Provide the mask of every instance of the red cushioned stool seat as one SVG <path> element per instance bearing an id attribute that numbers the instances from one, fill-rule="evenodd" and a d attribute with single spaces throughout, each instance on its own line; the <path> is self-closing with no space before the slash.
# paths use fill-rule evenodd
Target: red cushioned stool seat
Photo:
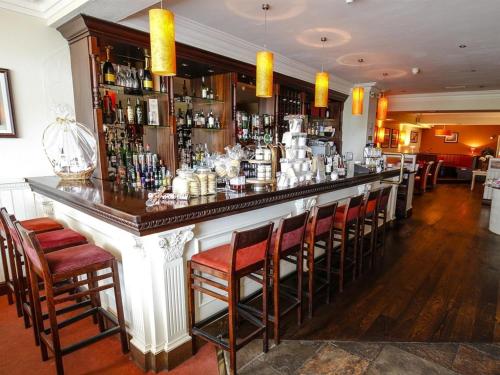
<path id="1" fill-rule="evenodd" d="M 86 238 L 82 235 L 74 230 L 68 229 L 59 230 L 53 231 L 37 234 L 37 238 L 44 252 L 50 252 L 56 250 L 79 245 L 86 244 L 87 242 Z"/>
<path id="2" fill-rule="evenodd" d="M 229 272 L 231 257 L 232 256 L 230 244 L 225 244 L 194 255 L 191 259 L 191 261 L 223 272 Z M 267 244 L 264 240 L 264 242 L 239 250 L 236 259 L 236 271 L 240 270 L 257 263 L 263 260 L 265 249 Z"/>
<path id="3" fill-rule="evenodd" d="M 50 271 L 55 275 L 76 272 L 74 271 L 113 260 L 114 256 L 100 247 L 89 244 L 84 244 L 46 254 L 46 258 Z"/>
<path id="4" fill-rule="evenodd" d="M 20 221 L 21 225 L 28 230 L 33 231 L 36 233 L 40 233 L 45 232 L 64 229 L 63 225 L 56 221 L 50 218 L 42 217 L 43 218 L 38 218 Z"/>

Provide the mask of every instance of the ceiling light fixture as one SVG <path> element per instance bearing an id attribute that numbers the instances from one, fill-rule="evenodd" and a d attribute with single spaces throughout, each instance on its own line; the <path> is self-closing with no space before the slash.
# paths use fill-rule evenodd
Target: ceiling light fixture
<path id="1" fill-rule="evenodd" d="M 437 137 L 442 137 L 451 136 L 452 134 L 451 130 L 446 129 L 446 127 L 447 126 L 443 125 L 443 128 L 439 129 L 435 129 L 435 134 L 433 134 Z"/>
<path id="2" fill-rule="evenodd" d="M 363 113 L 364 88 L 361 86 L 357 86 L 353 88 L 352 93 L 352 115 L 362 115 Z M 358 61 L 360 65 L 364 62 L 364 58 L 359 58 Z"/>
<path id="3" fill-rule="evenodd" d="M 326 72 L 324 72 L 324 67 L 322 62 L 321 72 L 316 73 L 315 90 L 315 107 L 324 108 L 328 107 L 329 80 L 329 74 Z M 321 38 L 322 46 L 322 51 L 324 56 L 324 47 L 327 40 L 326 36 Z M 324 61 L 324 57 L 322 60 Z"/>
<path id="4" fill-rule="evenodd" d="M 459 47 L 459 48 L 463 49 L 467 47 L 468 46 L 464 44 L 460 44 Z"/>
<path id="5" fill-rule="evenodd" d="M 151 54 L 152 62 L 151 71 L 155 74 L 163 76 L 176 76 L 176 57 L 175 34 L 175 29 L 174 14 L 169 10 L 163 8 L 163 1 L 161 1 L 161 9 L 151 9 L 149 12 L 150 32 Z"/>
<path id="6" fill-rule="evenodd" d="M 388 101 L 387 96 L 386 98 L 383 92 L 382 92 L 377 104 L 377 120 L 383 121 L 387 119 L 388 105 Z"/>
<path id="7" fill-rule="evenodd" d="M 264 43 L 264 48 L 265 50 L 257 52 L 256 57 L 256 96 L 266 98 L 272 97 L 273 93 L 273 63 L 274 57 L 272 52 L 268 51 Z M 263 4 L 262 8 L 264 11 L 264 15 L 265 39 L 267 39 L 267 13 L 270 8 L 269 4 Z"/>

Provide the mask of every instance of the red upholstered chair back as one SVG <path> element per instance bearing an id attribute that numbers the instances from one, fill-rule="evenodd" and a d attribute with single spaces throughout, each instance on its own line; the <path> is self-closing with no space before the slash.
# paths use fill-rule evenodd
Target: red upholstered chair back
<path id="1" fill-rule="evenodd" d="M 377 210 L 378 202 L 380 198 L 382 190 L 378 189 L 380 190 L 371 190 L 367 198 L 364 203 L 363 212 L 364 210 L 364 216 L 370 218 L 368 217 L 376 216 Z"/>
<path id="2" fill-rule="evenodd" d="M 390 195 L 392 188 L 391 186 L 387 186 L 382 189 L 381 189 L 379 202 L 378 203 L 377 212 L 381 212 L 386 210 L 388 205 Z"/>
<path id="3" fill-rule="evenodd" d="M 295 251 L 303 248 L 305 234 L 306 232 L 309 216 L 309 212 L 307 211 L 301 214 L 293 216 L 285 219 L 281 219 L 278 227 L 275 244 L 274 254 L 279 260 L 279 253 L 290 251 Z"/>
<path id="4" fill-rule="evenodd" d="M 43 273 L 47 277 L 51 276 L 50 270 L 47 263 L 44 253 L 39 243 L 34 231 L 28 231 L 22 226 L 20 222 L 16 221 L 14 224 L 17 235 L 20 242 L 20 247 L 22 248 L 25 258 L 29 258 L 30 265 L 38 275 L 42 277 Z"/>
<path id="5" fill-rule="evenodd" d="M 311 233 L 315 238 L 322 237 L 331 236 L 333 232 L 333 224 L 338 204 L 338 202 L 333 202 L 333 203 L 317 206 L 313 209 L 313 217 L 311 227 L 312 228 Z"/>
<path id="6" fill-rule="evenodd" d="M 269 257 L 269 248 L 273 230 L 274 223 L 270 223 L 257 228 L 244 231 L 235 231 L 232 236 L 231 247 L 232 257 L 230 266 L 231 274 L 235 273 L 237 264 L 246 264 L 245 259 L 249 258 L 262 260 L 263 262 Z"/>
<path id="7" fill-rule="evenodd" d="M 353 197 L 350 198 L 345 210 L 344 211 L 344 215 L 343 220 L 344 224 L 355 220 L 358 219 L 361 213 L 362 207 L 364 200 L 364 194 L 363 194 Z"/>

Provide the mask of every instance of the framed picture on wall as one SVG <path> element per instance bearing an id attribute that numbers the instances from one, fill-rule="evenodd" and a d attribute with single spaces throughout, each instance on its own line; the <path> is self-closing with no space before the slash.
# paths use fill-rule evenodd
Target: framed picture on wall
<path id="1" fill-rule="evenodd" d="M 390 142 L 390 148 L 396 148 L 398 147 L 399 139 L 399 130 L 397 129 L 392 129 L 391 133 Z"/>
<path id="2" fill-rule="evenodd" d="M 391 131 L 393 129 L 390 129 L 386 128 L 384 133 L 384 137 L 382 142 L 381 143 L 381 148 L 388 148 L 390 147 Z"/>
<path id="3" fill-rule="evenodd" d="M 8 70 L 0 68 L 0 137 L 15 137 L 16 135 L 15 131 L 14 116 L 12 106 L 12 102 L 10 92 L 9 79 L 8 74 Z"/>
<path id="4" fill-rule="evenodd" d="M 458 139 L 459 133 L 457 132 L 452 132 L 452 134 L 444 137 L 444 143 L 458 143 Z"/>
<path id="5" fill-rule="evenodd" d="M 410 143 L 418 143 L 418 132 L 414 131 L 411 131 L 410 134 Z"/>

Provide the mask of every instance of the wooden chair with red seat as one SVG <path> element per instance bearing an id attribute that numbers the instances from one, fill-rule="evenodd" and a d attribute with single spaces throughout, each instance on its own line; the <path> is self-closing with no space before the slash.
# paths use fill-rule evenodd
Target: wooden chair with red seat
<path id="1" fill-rule="evenodd" d="M 378 222 L 378 206 L 382 190 L 379 189 L 370 191 L 367 198 L 364 201 L 362 208 L 362 218 L 360 224 L 360 239 L 359 264 L 359 274 L 362 275 L 365 258 L 369 258 L 369 265 L 371 269 L 373 267 L 374 257 L 375 256 L 376 234 Z M 366 227 L 369 227 L 370 231 L 367 238 L 365 237 Z M 364 246 L 367 239 L 368 241 L 368 246 Z"/>
<path id="2" fill-rule="evenodd" d="M 125 355 L 128 351 L 128 341 L 125 324 L 117 262 L 114 256 L 100 247 L 89 244 L 85 244 L 47 253 L 42 249 L 39 239 L 35 233 L 24 228 L 18 221 L 16 227 L 25 255 L 31 290 L 33 295 L 33 315 L 40 341 L 41 354 L 44 361 L 48 359 L 48 348 L 52 351 L 55 357 L 57 375 L 64 375 L 63 356 L 115 334 L 120 334 L 122 351 Z M 77 301 L 83 297 L 89 296 L 92 301 L 102 291 L 113 288 L 116 306 L 117 319 L 100 306 L 95 306 L 65 320 L 58 322 L 59 311 L 55 308 L 61 304 L 65 304 L 70 301 Z M 100 332 L 96 335 L 71 344 L 65 347 L 61 345 L 59 330 L 96 313 L 115 325 L 105 329 L 103 324 L 99 326 Z M 45 328 L 42 312 L 40 289 L 38 279 L 43 279 L 50 328 Z M 89 289 L 81 290 L 76 293 L 66 293 L 86 284 Z M 97 275 L 98 271 L 102 273 L 98 276 L 81 280 L 76 279 L 81 276 Z M 112 282 L 102 285 L 97 284 L 110 278 Z M 67 285 L 63 281 L 80 280 Z"/>
<path id="3" fill-rule="evenodd" d="M 263 334 L 263 351 L 268 352 L 268 297 L 269 251 L 273 228 L 273 222 L 251 230 L 233 232 L 231 244 L 223 245 L 194 255 L 188 263 L 188 285 L 189 315 L 190 325 L 189 332 L 192 337 L 192 344 L 193 354 L 196 353 L 196 346 L 195 337 L 199 337 L 229 352 L 230 362 L 230 374 L 236 374 L 236 352 L 258 335 Z M 194 291 L 199 292 L 228 303 L 228 340 L 212 335 L 204 328 L 220 317 L 218 314 L 197 324 L 195 317 Z M 262 305 L 261 320 L 244 308 L 241 308 L 238 286 L 241 279 L 260 271 L 262 275 Z M 257 328 L 237 342 L 237 317 L 243 318 Z M 203 276 L 203 274 L 212 276 L 227 283 L 226 285 Z M 208 290 L 204 285 L 208 285 L 212 288 Z"/>
<path id="4" fill-rule="evenodd" d="M 437 180 L 439 176 L 442 165 L 444 161 L 445 160 L 439 160 L 434 166 L 433 170 L 430 174 L 430 183 L 428 183 L 428 188 L 433 189 L 437 184 Z"/>
<path id="5" fill-rule="evenodd" d="M 9 235 L 7 226 L 3 219 L 2 215 L 0 215 L 0 250 L 1 254 L 3 271 L 5 280 L 7 297 L 9 305 L 12 305 L 15 301 L 18 318 L 22 316 L 22 305 L 18 291 L 17 278 L 14 253 L 10 254 L 11 248 L 7 239 Z M 20 221 L 24 226 L 38 233 L 46 232 L 63 229 L 63 226 L 58 222 L 50 218 L 42 217 L 43 218 L 38 218 Z M 2 206 L 1 210 L 6 211 Z"/>
<path id="6" fill-rule="evenodd" d="M 38 337 L 34 322 L 34 317 L 32 309 L 33 304 L 31 292 L 29 290 L 29 284 L 23 275 L 27 278 L 29 274 L 25 260 L 23 247 L 15 225 L 16 221 L 14 215 L 10 215 L 4 207 L 0 211 L 0 219 L 5 227 L 8 228 L 6 235 L 9 252 L 15 260 L 13 276 L 15 279 L 15 283 L 17 288 L 16 293 L 20 301 L 24 323 L 26 328 L 33 326 L 35 342 L 38 346 L 39 342 Z M 37 233 L 33 231 L 38 240 L 43 251 L 47 253 L 68 247 L 75 246 L 87 243 L 87 239 L 77 232 L 70 229 L 59 229 L 46 232 Z"/>
<path id="7" fill-rule="evenodd" d="M 430 171 L 433 165 L 434 165 L 434 161 L 429 161 L 428 163 L 424 164 L 420 172 L 415 178 L 415 186 L 417 187 L 416 191 L 420 193 L 425 193 L 427 189 L 428 180 L 430 176 Z"/>
<path id="8" fill-rule="evenodd" d="M 388 212 L 390 195 L 392 190 L 392 186 L 387 186 L 382 188 L 380 194 L 380 198 L 378 202 L 376 210 L 378 217 L 375 240 L 375 252 L 377 252 L 377 249 L 380 249 L 380 256 L 383 256 L 385 252 L 386 235 L 386 231 L 388 216 Z"/>
<path id="9" fill-rule="evenodd" d="M 338 207 L 336 213 L 334 223 L 334 240 L 340 242 L 340 246 L 338 251 L 333 254 L 338 257 L 338 261 L 339 267 L 332 270 L 332 274 L 337 274 L 339 278 L 339 291 L 342 292 L 344 284 L 344 275 L 347 268 L 352 268 L 352 278 L 354 281 L 356 277 L 357 257 L 358 249 L 360 240 L 359 235 L 359 226 L 362 216 L 362 207 L 364 199 L 364 194 L 349 198 L 348 204 Z M 349 252 L 349 246 L 352 242 L 353 248 Z"/>
<path id="10" fill-rule="evenodd" d="M 333 225 L 338 203 L 334 202 L 332 203 L 314 207 L 311 218 L 310 223 L 307 228 L 305 253 L 308 267 L 307 275 L 308 281 L 307 295 L 308 299 L 308 315 L 310 319 L 313 315 L 314 297 L 321 291 L 326 288 L 326 304 L 330 303 L 331 287 L 331 273 L 333 240 Z M 322 249 L 326 252 L 324 257 L 315 258 L 315 251 L 316 247 Z M 323 279 L 319 275 L 320 272 L 326 275 Z M 322 266 L 323 261 L 325 265 Z"/>
<path id="11" fill-rule="evenodd" d="M 277 346 L 280 342 L 280 334 L 281 318 L 291 311 L 296 309 L 297 313 L 297 322 L 300 326 L 302 322 L 302 298 L 303 252 L 305 239 L 309 216 L 309 211 L 303 213 L 286 219 L 281 219 L 277 231 L 273 236 L 270 250 L 271 254 L 272 264 L 271 268 L 272 272 L 273 301 L 274 309 L 274 314 L 269 316 L 269 320 L 274 323 L 274 341 Z M 285 291 L 285 285 L 281 286 L 280 273 L 280 263 L 282 260 L 296 265 L 297 277 L 296 296 Z M 282 310 L 280 304 L 280 296 L 284 296 L 293 302 L 287 308 Z"/>

